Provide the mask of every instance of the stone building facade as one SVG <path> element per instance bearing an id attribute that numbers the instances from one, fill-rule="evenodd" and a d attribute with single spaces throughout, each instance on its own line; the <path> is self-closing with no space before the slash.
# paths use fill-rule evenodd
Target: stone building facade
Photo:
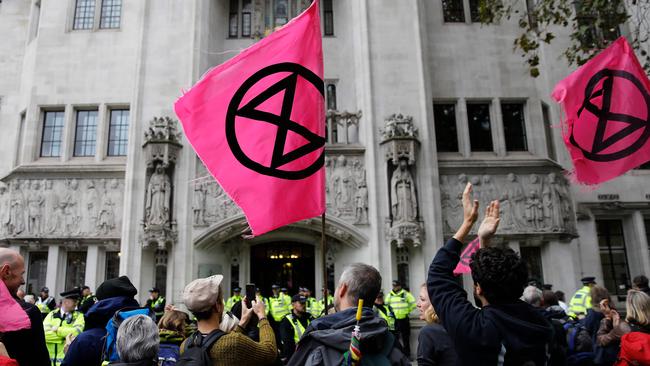
<path id="1" fill-rule="evenodd" d="M 518 250 L 531 266 L 530 278 L 572 294 L 583 275 L 592 275 L 620 296 L 633 275 L 650 272 L 650 171 L 638 169 L 593 191 L 570 186 L 562 172 L 571 166 L 558 129 L 559 109 L 548 97 L 555 83 L 572 70 L 560 59 L 562 30 L 553 46 L 542 46 L 541 77 L 529 78 L 520 56 L 511 51 L 519 26 L 510 22 L 488 27 L 476 23 L 475 1 L 322 0 L 328 137 L 326 151 L 328 252 L 320 252 L 321 218 L 304 221 L 247 241 L 241 237 L 246 225 L 242 214 L 205 170 L 181 132 L 172 108 L 176 98 L 206 72 L 286 22 L 310 3 L 304 0 L 128 0 L 0 1 L 0 127 L 0 176 L 0 245 L 16 248 L 26 256 L 28 292 L 47 285 L 54 294 L 82 283 L 94 288 L 105 279 L 122 273 L 130 276 L 143 300 L 149 287 L 161 287 L 171 303 L 179 303 L 183 286 L 194 278 L 223 272 L 227 289 L 253 281 L 266 291 L 276 281 L 294 290 L 303 284 L 320 292 L 323 281 L 320 263 L 324 256 L 330 272 L 330 287 L 345 265 L 359 260 L 379 267 L 387 289 L 392 278 L 399 278 L 416 291 L 425 278 L 430 259 L 461 221 L 459 197 L 466 182 L 471 181 L 482 206 L 496 197 L 502 202 L 503 220 L 497 241 Z"/>

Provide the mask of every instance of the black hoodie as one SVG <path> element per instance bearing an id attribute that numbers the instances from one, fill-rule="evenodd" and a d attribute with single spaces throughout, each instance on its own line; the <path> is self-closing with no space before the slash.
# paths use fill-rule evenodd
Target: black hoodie
<path id="1" fill-rule="evenodd" d="M 530 305 L 522 301 L 506 304 L 488 305 L 479 310 L 467 300 L 467 294 L 454 278 L 453 271 L 458 264 L 462 243 L 452 238 L 438 251 L 429 269 L 427 285 L 431 303 L 454 342 L 459 359 L 459 365 L 516 365 L 539 366 L 546 365 L 548 355 L 548 346 L 553 334 L 553 329 L 546 319 Z"/>

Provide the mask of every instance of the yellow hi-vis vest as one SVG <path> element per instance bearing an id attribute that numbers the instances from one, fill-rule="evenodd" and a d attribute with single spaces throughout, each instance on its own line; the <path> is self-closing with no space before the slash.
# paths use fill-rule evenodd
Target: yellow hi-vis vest
<path id="1" fill-rule="evenodd" d="M 64 360 L 64 346 L 68 335 L 78 336 L 84 330 L 85 322 L 84 316 L 81 312 L 73 311 L 69 319 L 62 317 L 60 309 L 56 309 L 47 315 L 43 323 L 45 334 L 45 339 L 52 365 L 57 366 Z"/>
<path id="2" fill-rule="evenodd" d="M 242 297 L 240 296 L 231 296 L 227 301 L 225 305 L 225 310 L 227 311 L 231 311 L 234 304 L 242 300 Z"/>
<path id="3" fill-rule="evenodd" d="M 290 299 L 288 303 L 285 297 L 281 294 L 277 297 L 272 297 L 269 299 L 270 307 L 270 313 L 274 320 L 279 323 L 286 315 L 290 313 L 289 307 L 290 305 Z"/>
<path id="4" fill-rule="evenodd" d="M 315 298 L 313 297 L 308 297 L 306 303 L 306 308 L 307 312 L 311 314 L 312 316 L 316 317 L 319 315 L 314 313 L 318 310 L 317 302 Z"/>
<path id="5" fill-rule="evenodd" d="M 288 319 L 292 326 L 294 330 L 294 343 L 297 345 L 300 339 L 304 333 L 305 332 L 305 328 L 299 320 L 295 319 L 292 312 L 285 317 Z M 309 319 L 307 319 L 307 323 L 309 326 L 310 322 Z"/>
<path id="6" fill-rule="evenodd" d="M 384 305 L 384 310 L 385 308 L 386 312 L 382 311 L 377 305 L 373 306 L 373 310 L 377 313 L 377 315 L 386 321 L 388 325 L 389 330 L 394 331 L 395 329 L 395 316 L 390 306 L 388 305 Z"/>
<path id="7" fill-rule="evenodd" d="M 387 297 L 385 303 L 390 306 L 391 306 L 395 315 L 396 319 L 403 319 L 408 318 L 409 314 L 415 309 L 416 305 L 415 299 L 411 293 L 402 289 L 396 293 L 391 291 Z"/>
<path id="8" fill-rule="evenodd" d="M 586 314 L 588 309 L 592 307 L 591 301 L 590 290 L 590 286 L 584 286 L 577 291 L 571 299 L 568 306 L 567 314 L 572 317 L 576 317 L 580 314 Z"/>

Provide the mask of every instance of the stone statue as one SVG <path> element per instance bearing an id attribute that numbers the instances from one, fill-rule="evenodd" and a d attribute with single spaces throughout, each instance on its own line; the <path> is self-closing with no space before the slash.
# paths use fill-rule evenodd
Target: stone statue
<path id="1" fill-rule="evenodd" d="M 86 190 L 84 196 L 84 213 L 83 217 L 84 225 L 83 224 L 84 229 L 88 234 L 92 234 L 97 232 L 98 222 L 97 222 L 99 213 L 98 206 L 99 201 L 99 197 L 96 189 L 94 180 L 88 180 L 86 183 Z"/>
<path id="2" fill-rule="evenodd" d="M 462 173 L 457 176 L 457 184 L 451 184 L 449 192 L 450 199 L 449 204 L 450 210 L 447 216 L 447 220 L 448 224 L 452 230 L 458 229 L 462 223 L 463 219 L 462 204 L 462 195 L 465 188 L 467 184 L 468 180 L 467 176 Z"/>
<path id="3" fill-rule="evenodd" d="M 32 234 L 39 235 L 42 229 L 42 207 L 44 203 L 44 199 L 40 191 L 40 185 L 38 181 L 33 181 L 31 184 L 32 191 L 29 193 L 27 201 L 28 205 L 28 232 Z"/>
<path id="4" fill-rule="evenodd" d="M 25 207 L 24 196 L 20 186 L 20 182 L 16 180 L 10 183 L 11 191 L 11 203 L 10 222 L 11 234 L 16 235 L 22 233 L 25 229 Z"/>
<path id="5" fill-rule="evenodd" d="M 68 183 L 68 189 L 62 203 L 64 206 L 65 230 L 65 234 L 79 234 L 81 230 L 80 225 L 80 204 L 78 188 L 79 182 L 75 179 L 71 179 Z"/>
<path id="6" fill-rule="evenodd" d="M 547 185 L 546 183 L 543 190 L 544 216 L 548 225 L 552 231 L 561 231 L 564 227 L 564 217 L 569 214 L 564 212 L 563 207 L 564 206 L 561 188 L 557 180 L 555 173 L 549 173 L 547 177 Z"/>
<path id="7" fill-rule="evenodd" d="M 355 195 L 355 201 L 356 205 L 355 214 L 355 224 L 368 224 L 368 191 L 365 180 L 359 185 Z"/>
<path id="8" fill-rule="evenodd" d="M 48 179 L 45 183 L 46 200 L 45 202 L 46 212 L 52 212 L 51 216 L 46 214 L 47 220 L 47 224 L 46 228 L 48 233 L 60 233 L 63 231 L 65 224 L 65 212 L 66 203 L 61 198 L 58 192 L 53 189 L 53 181 Z"/>
<path id="9" fill-rule="evenodd" d="M 146 195 L 146 219 L 145 221 L 147 225 L 160 226 L 168 224 L 170 220 L 171 179 L 167 175 L 162 164 L 157 164 L 155 170 L 155 171 L 152 175 L 149 182 Z"/>
<path id="10" fill-rule="evenodd" d="M 502 206 L 501 211 L 503 212 L 504 220 L 504 229 L 508 228 L 511 229 L 517 229 L 521 227 L 521 219 L 524 213 L 523 207 L 525 203 L 526 199 L 523 188 L 517 180 L 517 176 L 513 173 L 509 173 L 506 178 L 507 182 L 500 198 Z"/>
<path id="11" fill-rule="evenodd" d="M 335 215 L 339 216 L 352 211 L 352 204 L 354 185 L 350 170 L 347 165 L 347 160 L 344 155 L 340 155 L 337 159 L 332 178 L 334 197 L 334 203 Z"/>
<path id="12" fill-rule="evenodd" d="M 97 222 L 97 227 L 100 232 L 104 234 L 107 234 L 113 231 L 117 227 L 116 218 L 116 209 L 118 206 L 118 201 L 121 196 L 119 190 L 119 182 L 115 179 L 111 179 L 108 187 L 102 197 Z"/>
<path id="13" fill-rule="evenodd" d="M 391 192 L 392 214 L 394 222 L 415 222 L 417 218 L 417 201 L 415 189 L 415 183 L 410 172 L 409 173 L 407 162 L 404 160 L 400 160 L 399 165 L 393 173 L 391 180 Z"/>
<path id="14" fill-rule="evenodd" d="M 499 195 L 496 188 L 492 182 L 492 177 L 489 175 L 483 175 L 482 177 L 481 190 L 482 206 L 485 207 L 493 200 L 497 200 Z"/>
<path id="15" fill-rule="evenodd" d="M 0 182 L 0 235 L 4 236 L 10 234 L 10 217 L 11 207 L 10 196 L 7 190 L 6 184 Z"/>
<path id="16" fill-rule="evenodd" d="M 325 166 L 326 180 L 325 184 L 326 194 L 326 205 L 328 208 L 331 206 L 332 202 L 333 189 L 331 189 L 332 183 L 332 176 L 334 168 L 334 161 L 331 157 L 327 156 L 325 158 Z"/>
<path id="17" fill-rule="evenodd" d="M 193 221 L 194 225 L 205 225 L 206 194 L 206 184 L 203 182 L 198 182 L 198 181 L 194 183 L 193 208 Z"/>
<path id="18" fill-rule="evenodd" d="M 532 229 L 540 229 L 543 223 L 543 206 L 538 193 L 536 190 L 530 190 L 529 194 L 526 200 L 526 218 L 530 225 Z"/>

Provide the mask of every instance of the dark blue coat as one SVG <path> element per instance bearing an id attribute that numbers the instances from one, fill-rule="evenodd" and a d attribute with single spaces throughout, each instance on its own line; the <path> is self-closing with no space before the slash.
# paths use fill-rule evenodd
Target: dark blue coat
<path id="1" fill-rule="evenodd" d="M 85 317 L 85 329 L 72 343 L 61 366 L 97 366 L 101 365 L 102 348 L 104 344 L 104 338 L 106 334 L 106 324 L 112 317 L 116 311 L 126 307 L 138 307 L 139 305 L 135 299 L 127 297 L 114 297 L 99 301 L 89 309 Z"/>

